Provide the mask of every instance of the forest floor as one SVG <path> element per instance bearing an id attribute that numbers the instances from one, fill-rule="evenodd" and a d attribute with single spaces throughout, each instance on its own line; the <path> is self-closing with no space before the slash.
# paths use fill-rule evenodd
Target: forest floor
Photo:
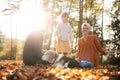
<path id="1" fill-rule="evenodd" d="M 32 66 L 28 66 L 24 65 L 22 61 L 20 60 L 1 60 L 0 63 L 0 80 L 120 80 L 120 67 L 116 66 L 106 65 L 107 66 L 102 66 L 91 68 L 65 68 L 53 67 L 50 65 L 43 65 L 41 64 Z"/>

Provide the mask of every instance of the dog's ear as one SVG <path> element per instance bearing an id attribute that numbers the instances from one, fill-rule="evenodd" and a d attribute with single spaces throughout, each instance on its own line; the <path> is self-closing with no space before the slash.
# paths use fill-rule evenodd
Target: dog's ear
<path id="1" fill-rule="evenodd" d="M 44 55 L 47 51 L 48 50 L 42 50 L 42 52 Z"/>
<path id="2" fill-rule="evenodd" d="M 44 55 L 45 54 L 49 53 L 49 50 L 45 50 L 47 51 L 44 51 Z"/>
<path id="3" fill-rule="evenodd" d="M 54 56 L 56 59 L 58 57 L 57 53 L 55 53 Z"/>

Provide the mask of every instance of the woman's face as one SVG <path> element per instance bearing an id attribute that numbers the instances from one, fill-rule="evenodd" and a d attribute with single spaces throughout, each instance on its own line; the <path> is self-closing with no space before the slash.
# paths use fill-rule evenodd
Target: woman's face
<path id="1" fill-rule="evenodd" d="M 83 36 L 84 35 L 88 35 L 90 31 L 89 27 L 85 26 L 83 26 L 82 31 Z"/>

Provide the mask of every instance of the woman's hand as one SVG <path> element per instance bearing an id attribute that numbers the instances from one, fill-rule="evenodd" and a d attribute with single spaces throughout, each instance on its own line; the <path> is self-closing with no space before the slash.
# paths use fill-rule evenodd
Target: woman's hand
<path id="1" fill-rule="evenodd" d="M 106 50 L 105 53 L 106 53 L 110 56 L 114 56 L 114 54 L 115 56 L 114 51 L 110 50 Z"/>

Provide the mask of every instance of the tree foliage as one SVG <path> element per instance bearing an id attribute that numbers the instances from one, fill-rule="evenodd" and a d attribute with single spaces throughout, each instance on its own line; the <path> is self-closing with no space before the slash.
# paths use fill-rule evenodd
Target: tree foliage
<path id="1" fill-rule="evenodd" d="M 120 21 L 119 17 L 114 17 L 114 20 L 112 20 L 111 25 L 113 32 L 114 32 L 112 41 L 114 45 L 114 49 L 117 50 L 117 55 L 120 54 L 120 32 L 119 34 L 120 30 Z"/>
<path id="2" fill-rule="evenodd" d="M 0 43 L 1 48 L 0 49 L 2 49 L 0 52 L 0 59 L 12 59 L 10 60 L 22 59 L 21 54 L 22 56 L 21 52 L 22 54 L 23 42 L 21 40 L 17 40 L 9 38 L 8 38 L 5 36 L 0 36 L 1 37 L 3 38 L 0 38 L 0 41 L 2 41 L 2 43 Z M 11 43 L 11 41 L 12 41 L 12 42 Z M 1 46 L 1 44 L 2 44 L 2 45 Z"/>
<path id="3" fill-rule="evenodd" d="M 119 6 L 120 2 L 119 0 L 115 0 L 113 4 L 113 6 L 112 10 L 115 10 L 111 12 L 111 15 L 112 19 L 110 27 L 111 27 L 113 32 L 114 32 L 112 35 L 112 42 L 114 47 L 113 48 L 116 52 L 118 57 L 119 54 L 120 56 L 120 4 Z"/>
<path id="4" fill-rule="evenodd" d="M 20 6 L 20 2 L 23 0 L 6 0 L 6 4 L 7 6 L 2 9 L 1 12 L 5 15 L 10 15 L 14 13 L 18 10 L 19 10 Z"/>
<path id="5" fill-rule="evenodd" d="M 0 53 L 4 48 L 4 36 L 2 32 L 0 30 Z"/>

